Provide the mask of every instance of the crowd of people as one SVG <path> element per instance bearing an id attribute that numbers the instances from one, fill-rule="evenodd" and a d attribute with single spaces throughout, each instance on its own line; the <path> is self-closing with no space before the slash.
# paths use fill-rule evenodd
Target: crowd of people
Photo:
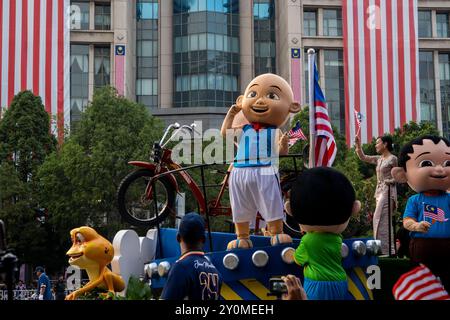
<path id="1" fill-rule="evenodd" d="M 61 275 L 53 280 L 45 273 L 45 269 L 39 266 L 35 268 L 35 279 L 27 284 L 22 280 L 20 278 L 14 286 L 14 299 L 19 300 L 64 300 L 67 292 L 65 277 Z M 7 285 L 4 283 L 0 282 L 0 291 L 4 300 L 6 296 Z"/>

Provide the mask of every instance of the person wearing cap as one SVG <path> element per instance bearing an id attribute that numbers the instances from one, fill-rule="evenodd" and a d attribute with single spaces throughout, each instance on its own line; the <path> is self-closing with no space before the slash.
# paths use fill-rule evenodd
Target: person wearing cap
<path id="1" fill-rule="evenodd" d="M 199 215 L 195 213 L 191 213 L 184 216 L 181 221 L 177 236 L 177 240 L 180 244 L 181 256 L 172 267 L 169 273 L 166 284 L 161 295 L 161 299 L 168 300 L 219 300 L 222 281 L 221 276 L 216 268 L 206 256 L 203 251 L 203 246 L 205 242 L 205 223 L 203 218 Z"/>
<path id="2" fill-rule="evenodd" d="M 53 298 L 51 290 L 51 285 L 50 281 L 48 277 L 45 273 L 45 271 L 43 267 L 38 266 L 37 268 L 36 266 L 35 272 L 38 278 L 38 282 L 37 293 L 39 298 L 37 299 L 42 300 L 53 300 Z"/>

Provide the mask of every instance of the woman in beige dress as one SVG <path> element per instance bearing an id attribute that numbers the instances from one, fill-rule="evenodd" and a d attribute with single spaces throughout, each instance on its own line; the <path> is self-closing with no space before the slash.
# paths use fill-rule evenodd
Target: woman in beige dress
<path id="1" fill-rule="evenodd" d="M 355 149 L 358 156 L 362 161 L 376 165 L 377 183 L 375 195 L 376 201 L 376 207 L 373 219 L 373 234 L 375 239 L 381 240 L 382 254 L 386 255 L 389 254 L 389 222 L 389 217 L 388 186 L 390 186 L 390 198 L 391 220 L 392 218 L 392 213 L 396 207 L 397 203 L 397 194 L 395 182 L 391 174 L 391 169 L 397 166 L 397 157 L 392 154 L 393 147 L 392 138 L 388 136 L 384 136 L 377 139 L 375 148 L 379 156 L 366 156 L 362 150 L 359 137 L 355 137 Z M 394 239 L 394 231 L 391 223 L 391 254 L 395 254 Z"/>

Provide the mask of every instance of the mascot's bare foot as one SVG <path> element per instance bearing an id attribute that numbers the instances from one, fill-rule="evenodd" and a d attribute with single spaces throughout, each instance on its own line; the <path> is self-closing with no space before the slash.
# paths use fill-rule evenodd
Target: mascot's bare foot
<path id="1" fill-rule="evenodd" d="M 272 235 L 271 241 L 271 245 L 273 246 L 281 244 L 288 244 L 293 242 L 291 237 L 289 235 L 285 234 L 278 234 L 273 236 Z"/>
<path id="2" fill-rule="evenodd" d="M 249 249 L 253 247 L 252 241 L 249 239 L 237 239 L 228 243 L 227 247 L 227 251 L 229 251 L 235 249 Z"/>

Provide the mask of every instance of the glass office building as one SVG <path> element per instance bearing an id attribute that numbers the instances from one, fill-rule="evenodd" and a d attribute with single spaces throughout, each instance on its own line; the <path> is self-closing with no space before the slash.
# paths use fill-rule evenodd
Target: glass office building
<path id="1" fill-rule="evenodd" d="M 277 73 L 293 84 L 292 58 L 291 53 L 292 48 L 300 49 L 300 90 L 294 93 L 302 105 L 308 104 L 306 68 L 306 49 L 315 48 L 321 83 L 329 105 L 332 124 L 341 132 L 345 132 L 345 94 L 343 48 L 342 0 L 330 0 L 323 2 L 312 0 L 140 0 L 133 1 L 116 0 L 79 0 L 70 2 L 79 13 L 79 18 L 71 31 L 71 52 L 70 67 L 72 120 L 77 121 L 91 99 L 96 88 L 106 85 L 116 85 L 119 75 L 116 71 L 118 58 L 116 50 L 118 45 L 126 48 L 123 85 L 123 95 L 145 105 L 150 112 L 170 123 L 176 121 L 190 123 L 196 120 L 203 120 L 203 129 L 219 127 L 228 109 L 243 91 L 250 80 L 257 75 L 268 72 Z M 450 5 L 441 1 L 437 4 L 423 0 L 418 0 L 419 56 L 421 118 L 436 125 L 446 136 L 450 136 Z"/>

